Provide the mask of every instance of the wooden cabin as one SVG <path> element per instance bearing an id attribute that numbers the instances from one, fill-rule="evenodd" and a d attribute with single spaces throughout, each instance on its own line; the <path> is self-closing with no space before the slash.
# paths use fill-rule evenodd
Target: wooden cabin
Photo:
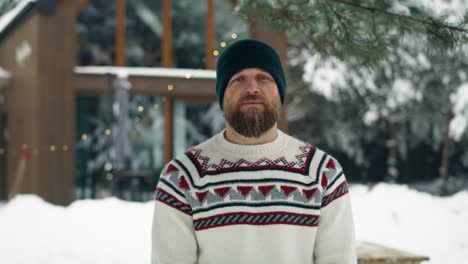
<path id="1" fill-rule="evenodd" d="M 0 18 L 0 66 L 11 74 L 8 82 L 0 91 L 6 100 L 0 103 L 0 199 L 12 198 L 16 193 L 34 193 L 55 204 L 66 205 L 74 200 L 76 169 L 76 116 L 77 112 L 76 97 L 82 95 L 99 95 L 105 91 L 106 76 L 114 76 L 119 69 L 123 69 L 127 73 L 132 84 L 132 92 L 145 95 L 162 96 L 164 100 L 164 128 L 165 132 L 164 161 L 170 160 L 173 155 L 173 101 L 178 100 L 205 102 L 215 102 L 215 85 L 214 58 L 207 59 L 207 70 L 198 70 L 191 79 L 184 78 L 184 69 L 169 69 L 173 74 L 166 76 L 160 74 L 169 71 L 156 68 L 148 69 L 117 68 L 111 67 L 77 67 L 78 43 L 75 28 L 77 17 L 81 11 L 91 1 L 37 0 L 33 1 L 22 1 L 5 17 Z M 278 50 L 285 66 L 287 41 L 284 33 L 271 31 L 250 23 L 250 37 L 262 40 L 269 43 Z M 214 46 L 214 0 L 207 0 L 207 54 Z M 171 0 L 163 0 L 163 34 L 170 35 L 171 28 L 170 11 Z M 163 66 L 171 68 L 171 38 L 165 37 L 162 44 L 163 54 Z M 170 84 L 178 88 L 171 91 L 165 88 Z M 286 124 L 283 118 L 279 125 L 285 130 Z M 1 82 L 5 83 L 4 78 L 0 77 Z M 188 89 L 196 85 L 197 89 Z"/>

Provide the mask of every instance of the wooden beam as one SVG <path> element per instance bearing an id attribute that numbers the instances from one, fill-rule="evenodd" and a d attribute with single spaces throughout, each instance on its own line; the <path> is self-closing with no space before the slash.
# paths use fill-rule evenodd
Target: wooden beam
<path id="1" fill-rule="evenodd" d="M 215 23 L 214 4 L 214 0 L 207 0 L 207 8 L 206 29 L 206 68 L 209 69 L 214 69 L 215 67 L 215 58 L 212 53 L 215 48 Z"/>
<path id="2" fill-rule="evenodd" d="M 166 96 L 163 98 L 164 114 L 164 159 L 165 163 L 169 163 L 172 160 L 173 156 L 173 111 L 174 113 L 173 108 L 174 101 L 172 97 L 170 96 Z"/>
<path id="3" fill-rule="evenodd" d="M 107 82 L 108 74 L 115 75 L 122 71 L 126 72 L 132 85 L 130 92 L 132 94 L 143 94 L 155 96 L 171 96 L 175 97 L 186 96 L 203 97 L 216 98 L 215 91 L 215 72 L 206 70 L 189 70 L 158 68 L 137 69 L 130 67 L 125 68 L 115 67 L 76 67 L 73 80 L 75 93 L 81 95 L 104 95 L 107 90 Z"/>
<path id="4" fill-rule="evenodd" d="M 135 76 L 130 76 L 129 79 L 132 85 L 130 92 L 133 95 L 138 94 L 142 94 L 156 96 L 211 96 L 215 97 L 215 80 L 207 79 L 184 79 L 162 78 Z M 103 95 L 107 93 L 106 76 L 100 75 L 75 75 L 75 92 L 80 95 Z M 167 89 L 172 85 L 172 90 Z"/>
<path id="5" fill-rule="evenodd" d="M 162 5 L 163 26 L 162 49 L 162 66 L 170 69 L 173 65 L 172 58 L 172 32 L 171 9 L 171 0 L 163 0 Z M 167 164 L 173 157 L 173 99 L 171 95 L 166 95 L 163 97 L 164 111 L 164 132 L 165 130 L 164 139 L 164 160 Z"/>
<path id="6" fill-rule="evenodd" d="M 172 33 L 171 10 L 171 0 L 163 0 L 162 3 L 163 28 L 162 47 L 162 67 L 165 67 L 170 68 L 173 66 L 172 59 Z"/>
<path id="7" fill-rule="evenodd" d="M 116 66 L 125 66 L 126 64 L 125 54 L 126 44 L 126 32 L 125 28 L 126 6 L 126 0 L 116 0 L 116 20 L 115 43 L 115 62 Z"/>

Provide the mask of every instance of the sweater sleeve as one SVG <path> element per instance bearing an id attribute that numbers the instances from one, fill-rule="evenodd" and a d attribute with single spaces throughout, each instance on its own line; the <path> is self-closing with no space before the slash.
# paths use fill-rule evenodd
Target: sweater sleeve
<path id="1" fill-rule="evenodd" d="M 193 228 L 191 208 L 184 194 L 184 187 L 187 183 L 185 176 L 181 174 L 177 167 L 170 163 L 163 171 L 157 185 L 153 219 L 152 228 L 152 239 L 151 264 L 196 263 L 197 259 L 197 244 Z"/>
<path id="2" fill-rule="evenodd" d="M 347 264 L 353 264 L 357 263 L 355 236 L 353 218 L 348 190 L 348 186 L 341 167 L 336 160 L 330 157 L 329 158 L 323 171 L 321 180 L 323 191 L 321 210 L 314 251 L 314 264 L 330 264 L 334 263 Z"/>

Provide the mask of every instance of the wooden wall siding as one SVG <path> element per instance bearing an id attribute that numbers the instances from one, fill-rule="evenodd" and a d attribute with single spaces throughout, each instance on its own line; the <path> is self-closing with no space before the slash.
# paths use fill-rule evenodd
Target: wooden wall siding
<path id="1" fill-rule="evenodd" d="M 4 154 L 0 154 L 0 200 L 4 200 L 7 199 L 6 185 L 7 165 L 7 156 Z M 0 114 L 0 147 L 5 153 L 7 150 L 7 144 L 6 139 L 3 134 L 6 128 L 7 122 L 7 117 L 6 112 L 2 113 L 1 111 Z"/>
<path id="2" fill-rule="evenodd" d="M 39 67 L 38 62 L 38 29 L 39 17 L 36 15 L 25 21 L 20 30 L 15 31 L 10 33 L 8 37 L 4 39 L 0 45 L 0 50 L 2 61 L 2 66 L 12 74 L 9 84 L 6 91 L 9 102 L 7 107 L 8 117 L 8 132 L 9 136 L 8 143 L 7 164 L 7 173 L 5 181 L 6 189 L 6 194 L 10 190 L 21 155 L 22 144 L 26 144 L 31 148 L 37 148 L 40 144 L 37 134 L 38 119 L 39 115 L 37 98 L 39 97 L 38 86 L 39 88 L 38 79 L 39 75 L 37 71 Z M 19 187 L 20 192 L 35 193 L 38 191 L 39 166 L 40 164 L 35 155 L 27 164 L 24 176 L 24 180 Z M 21 47 L 31 47 L 31 52 L 20 65 L 16 60 L 16 50 Z"/>
<path id="3" fill-rule="evenodd" d="M 7 92 L 6 94 L 7 87 L 6 89 L 7 85 L 6 82 L 4 85 L 0 87 L 0 97 L 3 97 L 3 103 L 0 103 L 0 114 L 3 113 L 5 113 L 6 115 L 7 109 Z M 7 82 L 7 80 L 0 80 L 0 82 L 3 81 Z M 0 57 L 0 62 L 2 61 Z"/>
<path id="4" fill-rule="evenodd" d="M 74 190 L 75 175 L 74 171 L 75 155 L 74 150 L 70 147 L 69 151 L 64 152 L 62 148 L 64 144 L 69 144 L 75 142 L 75 97 L 72 84 L 73 68 L 76 63 L 76 50 L 75 27 L 78 1 L 59 1 L 54 12 L 46 14 L 36 12 L 19 27 L 5 38 L 0 45 L 0 51 L 2 59 L 2 66 L 13 74 L 7 91 L 8 97 L 8 132 L 9 136 L 8 147 L 9 151 L 7 161 L 8 172 L 6 182 L 8 192 L 10 191 L 21 154 L 23 143 L 27 145 L 32 154 L 31 158 L 27 163 L 25 174 L 18 193 L 34 193 L 55 204 L 67 204 L 72 201 Z M 31 54 L 24 62 L 22 66 L 16 62 L 16 49 L 27 42 L 31 49 Z M 49 151 L 49 145 L 55 145 L 56 151 Z"/>
<path id="5" fill-rule="evenodd" d="M 41 164 L 40 168 L 41 182 L 39 183 L 42 195 L 45 199 L 60 204 L 67 204 L 72 201 L 75 185 L 75 152 L 72 148 L 65 152 L 62 147 L 75 141 L 75 118 L 76 114 L 75 97 L 72 80 L 73 76 L 73 68 L 76 64 L 77 52 L 76 46 L 77 42 L 75 31 L 77 11 L 77 4 L 69 1 L 59 1 L 53 15 L 40 15 L 39 20 L 39 47 L 41 51 L 39 55 L 39 86 L 40 95 L 38 99 L 40 105 L 38 109 L 40 113 L 38 129 L 41 146 L 56 146 L 56 151 L 44 151 L 44 155 L 39 156 Z"/>

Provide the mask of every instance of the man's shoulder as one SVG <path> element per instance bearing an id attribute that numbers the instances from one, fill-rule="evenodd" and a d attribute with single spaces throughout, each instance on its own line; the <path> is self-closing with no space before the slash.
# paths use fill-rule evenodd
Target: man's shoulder
<path id="1" fill-rule="evenodd" d="M 316 156 L 318 154 L 322 157 L 326 157 L 335 161 L 337 161 L 335 157 L 326 150 L 320 147 L 309 141 L 305 141 L 295 137 L 295 136 L 282 132 L 285 136 L 286 137 L 288 142 L 287 145 L 289 147 L 303 146 L 307 146 L 310 152 L 315 152 Z"/>
<path id="2" fill-rule="evenodd" d="M 171 162 L 178 161 L 182 161 L 186 159 L 187 155 L 191 155 L 195 152 L 199 151 L 208 152 L 216 149 L 215 147 L 216 143 L 214 142 L 216 136 L 217 138 L 217 134 L 209 138 L 204 141 L 194 145 L 185 150 L 182 154 L 180 154 L 174 158 Z"/>

